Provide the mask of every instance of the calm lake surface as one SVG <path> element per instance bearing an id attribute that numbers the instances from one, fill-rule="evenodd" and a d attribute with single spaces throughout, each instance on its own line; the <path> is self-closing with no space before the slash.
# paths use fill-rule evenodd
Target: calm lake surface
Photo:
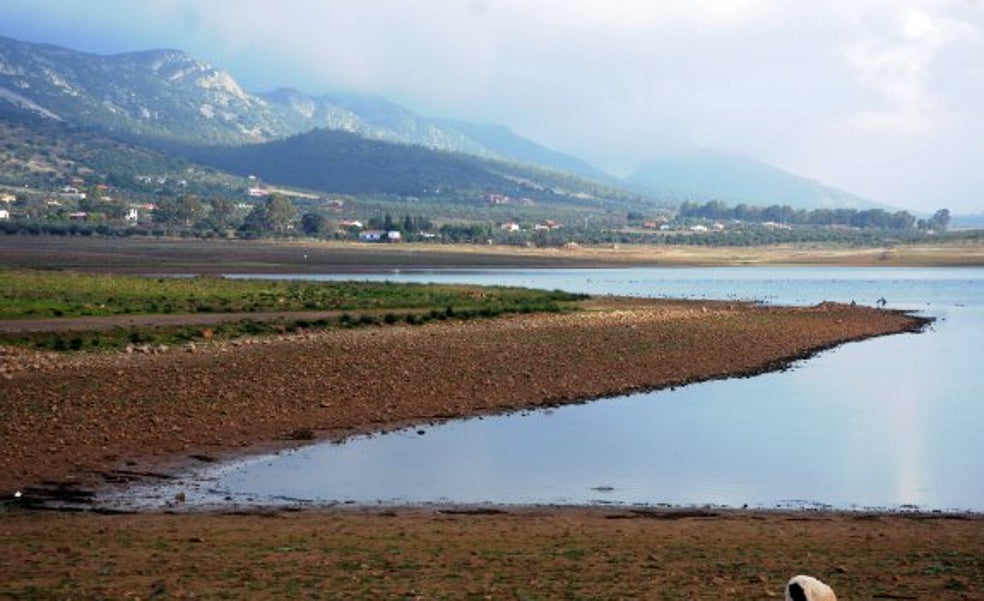
<path id="1" fill-rule="evenodd" d="M 587 404 L 457 422 L 320 445 L 220 466 L 167 487 L 127 490 L 128 503 L 159 504 L 181 490 L 192 504 L 400 503 L 706 505 L 768 507 L 816 507 L 984 511 L 984 268 L 744 268 L 651 268 L 604 270 L 526 270 L 399 272 L 368 276 L 308 276 L 304 279 L 344 279 L 503 284 L 601 294 L 690 298 L 758 300 L 772 304 L 808 305 L 828 300 L 874 305 L 882 297 L 890 308 L 914 310 L 938 320 L 926 332 L 883 337 L 829 350 L 784 372 L 601 400 Z"/>

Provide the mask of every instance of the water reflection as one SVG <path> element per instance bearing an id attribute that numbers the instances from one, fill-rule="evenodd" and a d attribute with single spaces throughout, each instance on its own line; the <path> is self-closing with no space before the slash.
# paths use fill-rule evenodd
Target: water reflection
<path id="1" fill-rule="evenodd" d="M 402 280 L 516 284 L 598 293 L 768 299 L 780 303 L 810 304 L 823 300 L 888 299 L 890 306 L 921 309 L 940 319 L 931 330 L 850 344 L 825 353 L 788 371 L 746 379 L 719 381 L 540 412 L 454 422 L 436 427 L 357 439 L 342 445 L 315 446 L 216 470 L 205 479 L 178 483 L 191 502 L 277 502 L 285 499 L 309 502 L 571 504 L 597 503 L 833 506 L 841 508 L 918 506 L 925 509 L 984 509 L 984 458 L 979 441 L 984 415 L 977 393 L 984 383 L 979 354 L 984 347 L 984 270 L 757 269 L 715 269 L 399 274 Z"/>

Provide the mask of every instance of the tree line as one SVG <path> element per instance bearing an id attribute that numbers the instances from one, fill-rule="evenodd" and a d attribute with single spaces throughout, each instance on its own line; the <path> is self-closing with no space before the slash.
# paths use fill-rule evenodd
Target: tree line
<path id="1" fill-rule="evenodd" d="M 775 205 L 763 207 L 744 204 L 730 206 L 719 200 L 714 200 L 704 203 L 684 201 L 679 208 L 678 217 L 684 219 L 731 220 L 744 222 L 759 223 L 773 222 L 790 225 L 839 226 L 866 229 L 870 228 L 902 231 L 915 229 L 926 230 L 945 231 L 949 225 L 950 213 L 948 209 L 939 209 L 930 219 L 918 219 L 906 211 L 889 212 L 883 209 L 821 208 L 809 210 L 803 209 L 795 209 L 787 205 Z"/>
<path id="2" fill-rule="evenodd" d="M 239 215 L 236 205 L 231 200 L 219 198 L 204 203 L 196 194 L 183 194 L 176 196 L 161 197 L 158 201 L 153 217 L 155 223 L 186 228 L 209 229 L 220 231 L 234 228 L 245 234 L 266 234 L 283 235 L 291 229 L 297 216 L 297 211 L 290 199 L 280 194 L 273 194 L 255 204 L 245 216 Z"/>

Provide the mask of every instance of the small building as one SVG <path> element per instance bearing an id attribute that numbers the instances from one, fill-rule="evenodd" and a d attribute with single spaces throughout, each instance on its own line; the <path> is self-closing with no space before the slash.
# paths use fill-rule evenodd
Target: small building
<path id="1" fill-rule="evenodd" d="M 10 214 L 9 210 L 5 209 L 0 209 L 0 220 L 7 220 L 10 218 Z"/>
<path id="2" fill-rule="evenodd" d="M 556 222 L 552 220 L 545 220 L 541 222 L 534 225 L 534 231 L 549 231 L 562 228 L 562 224 Z"/>
<path id="3" fill-rule="evenodd" d="M 518 223 L 512 221 L 504 223 L 500 226 L 503 231 L 510 232 L 516 232 L 520 231 L 520 227 Z"/>
<path id="4" fill-rule="evenodd" d="M 127 211 L 124 217 L 125 221 L 132 223 L 136 223 L 139 217 L 139 213 L 138 209 L 134 207 L 130 207 Z"/>
<path id="5" fill-rule="evenodd" d="M 792 229 L 790 225 L 782 223 L 778 223 L 773 221 L 768 221 L 763 223 L 762 222 L 762 226 L 770 229 L 777 229 L 788 230 Z"/>
<path id="6" fill-rule="evenodd" d="M 77 188 L 70 186 L 64 186 L 57 195 L 62 199 L 80 201 L 85 200 L 87 196 L 85 192 L 82 192 Z"/>
<path id="7" fill-rule="evenodd" d="M 484 197 L 485 203 L 492 205 L 505 205 L 511 203 L 511 199 L 509 196 L 505 195 L 491 193 L 487 193 Z"/>
<path id="8" fill-rule="evenodd" d="M 382 230 L 366 230 L 359 233 L 360 240 L 364 242 L 385 242 L 394 243 L 402 241 L 402 234 L 398 231 L 392 230 L 388 231 Z"/>

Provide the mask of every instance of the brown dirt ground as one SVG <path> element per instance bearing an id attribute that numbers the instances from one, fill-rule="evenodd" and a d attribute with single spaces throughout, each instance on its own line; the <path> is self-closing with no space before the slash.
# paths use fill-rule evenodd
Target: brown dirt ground
<path id="1" fill-rule="evenodd" d="M 795 573 L 808 572 L 831 584 L 843 600 L 874 599 L 984 599 L 984 517 L 953 516 L 616 510 L 612 509 L 521 509 L 483 514 L 416 509 L 362 511 L 308 511 L 296 513 L 96 515 L 16 513 L 0 517 L 0 598 L 30 599 L 781 599 L 784 582 Z"/>
<path id="2" fill-rule="evenodd" d="M 843 599 L 984 599 L 984 518 L 978 516 L 745 511 L 518 508 L 506 511 L 445 508 L 110 515 L 25 511 L 16 503 L 0 501 L 0 599 L 302 598 L 475 599 L 634 598 L 663 599 L 780 599 L 783 582 L 794 573 L 812 573 L 833 585 Z M 0 494 L 49 481 L 97 485 L 109 470 L 161 469 L 163 461 L 185 461 L 190 454 L 231 455 L 257 449 L 257 443 L 292 444 L 283 438 L 326 438 L 460 416 L 569 402 L 735 373 L 754 373 L 837 343 L 916 327 L 909 318 L 891 312 L 831 305 L 805 309 L 764 308 L 739 304 L 605 299 L 576 314 L 316 333 L 152 353 L 52 356 L 6 349 L 0 352 Z M 151 272 L 153 252 L 135 260 L 122 246 L 112 258 L 82 254 L 83 268 Z M 36 267 L 57 267 L 65 248 L 44 258 L 18 255 Z M 258 265 L 284 268 L 267 257 L 254 263 L 229 259 L 242 273 Z M 181 258 L 161 259 L 162 271 L 182 271 Z M 206 252 L 195 252 L 187 262 L 205 261 Z"/>

